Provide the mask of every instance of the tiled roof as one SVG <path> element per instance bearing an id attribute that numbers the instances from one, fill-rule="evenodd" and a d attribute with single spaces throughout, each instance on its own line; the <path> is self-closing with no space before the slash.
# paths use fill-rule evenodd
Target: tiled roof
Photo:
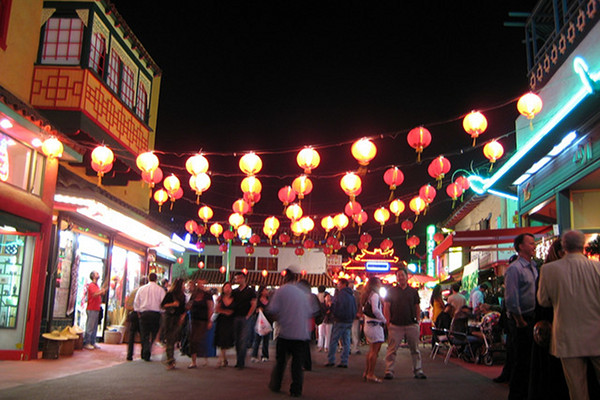
<path id="1" fill-rule="evenodd" d="M 268 272 L 266 277 L 263 277 L 260 271 L 248 271 L 248 284 L 254 286 L 259 286 L 263 285 L 269 287 L 281 286 L 283 283 L 283 277 L 280 272 L 276 272 L 272 271 Z M 217 270 L 197 270 L 191 277 L 191 279 L 200 279 L 204 280 L 209 284 L 224 284 L 226 275 Z M 306 279 L 309 283 L 311 287 L 317 287 L 321 285 L 328 287 L 333 287 L 335 286 L 331 277 L 327 273 L 317 274 L 311 274 L 309 273 L 305 275 L 298 274 L 300 279 Z"/>

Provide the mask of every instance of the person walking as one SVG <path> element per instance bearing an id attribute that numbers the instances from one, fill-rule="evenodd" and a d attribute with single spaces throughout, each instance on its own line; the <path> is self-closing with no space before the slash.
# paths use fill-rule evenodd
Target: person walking
<path id="1" fill-rule="evenodd" d="M 322 308 L 324 317 L 322 322 L 319 326 L 318 341 L 318 346 L 317 344 L 318 351 L 322 351 L 327 353 L 329 348 L 332 330 L 333 323 L 333 319 L 331 311 L 332 301 L 332 297 L 329 293 L 325 292 L 323 298 Z"/>
<path id="2" fill-rule="evenodd" d="M 300 397 L 302 393 L 304 376 L 303 366 L 306 343 L 310 338 L 309 319 L 319 311 L 317 306 L 295 282 L 296 274 L 288 268 L 284 277 L 284 284 L 274 294 L 267 307 L 267 311 L 279 324 L 279 332 L 276 342 L 276 362 L 273 368 L 269 385 L 269 389 L 274 392 L 280 392 L 283 378 L 288 358 L 291 356 L 291 371 L 292 381 L 290 387 L 290 396 L 295 397 Z"/>
<path id="3" fill-rule="evenodd" d="M 551 340 L 550 352 L 561 360 L 571 399 L 582 400 L 589 399 L 587 371 L 587 362 L 591 362 L 596 374 L 596 380 L 600 380 L 600 301 L 600 263 L 589 259 L 584 255 L 585 237 L 583 233 L 578 231 L 570 231 L 563 234 L 562 242 L 565 255 L 562 259 L 546 264 L 542 267 L 537 296 L 540 305 L 548 307 L 552 306 L 554 311 Z"/>
<path id="4" fill-rule="evenodd" d="M 91 282 L 86 285 L 85 290 L 85 299 L 87 300 L 86 315 L 86 328 L 84 338 L 84 348 L 91 350 L 98 349 L 99 347 L 96 343 L 96 339 L 102 303 L 102 297 L 107 291 L 107 280 L 101 289 L 98 285 L 98 281 L 100 277 L 99 273 L 96 271 L 91 271 L 90 276 Z"/>
<path id="5" fill-rule="evenodd" d="M 232 296 L 232 288 L 230 282 L 225 282 L 221 289 L 221 294 L 217 301 L 215 310 L 218 314 L 216 322 L 215 335 L 214 341 L 215 347 L 219 348 L 221 353 L 219 367 L 227 367 L 228 363 L 227 358 L 227 349 L 234 347 L 233 320 L 234 322 L 233 311 L 234 313 L 233 304 L 234 300 Z"/>
<path id="6" fill-rule="evenodd" d="M 131 292 L 125 303 L 125 307 L 128 312 L 127 318 L 128 330 L 128 338 L 127 342 L 128 346 L 126 358 L 128 362 L 133 360 L 135 337 L 137 333 L 141 334 L 140 329 L 138 310 L 135 310 L 134 306 L 134 302 L 137 292 L 139 288 L 147 283 L 147 277 L 142 277 L 139 281 L 139 286 Z"/>
<path id="7" fill-rule="evenodd" d="M 385 358 L 386 364 L 385 374 L 384 378 L 389 380 L 394 378 L 394 367 L 397 349 L 405 339 L 407 343 L 412 357 L 413 372 L 415 379 L 426 379 L 426 375 L 423 372 L 421 355 L 418 348 L 419 338 L 420 299 L 417 290 L 408 285 L 408 274 L 406 268 L 399 268 L 396 275 L 398 285 L 389 290 L 384 305 L 384 315 L 388 324 L 388 346 Z"/>
<path id="8" fill-rule="evenodd" d="M 159 331 L 161 314 L 160 313 L 162 301 L 166 294 L 163 288 L 157 285 L 157 277 L 156 273 L 150 273 L 148 277 L 149 282 L 140 288 L 136 294 L 134 302 L 134 309 L 139 311 L 139 315 L 141 336 L 142 352 L 142 359 L 146 361 L 151 361 L 151 354 L 152 346 Z"/>
<path id="9" fill-rule="evenodd" d="M 161 328 L 163 335 L 162 339 L 166 342 L 166 366 L 167 370 L 171 370 L 175 368 L 174 348 L 176 343 L 180 337 L 180 331 L 185 312 L 186 301 L 183 286 L 183 279 L 178 278 L 170 287 L 162 301 L 161 306 L 163 310 Z"/>
<path id="10" fill-rule="evenodd" d="M 239 271 L 234 274 L 234 279 L 238 286 L 232 293 L 234 300 L 234 336 L 237 360 L 234 368 L 243 369 L 245 366 L 245 361 L 248 345 L 247 347 L 248 336 L 253 326 L 251 326 L 251 318 L 256 308 L 257 304 L 256 294 L 254 289 L 247 285 L 247 277 L 243 272 Z"/>
<path id="11" fill-rule="evenodd" d="M 208 331 L 212 328 L 212 317 L 214 306 L 213 299 L 210 293 L 204 290 L 203 281 L 197 280 L 191 296 L 185 308 L 189 310 L 191 326 L 189 341 L 190 346 L 191 362 L 187 369 L 197 368 L 197 357 L 208 357 L 208 345 L 206 336 Z M 204 363 L 207 364 L 207 359 Z"/>
<path id="12" fill-rule="evenodd" d="M 261 357 L 261 361 L 266 363 L 269 359 L 269 341 L 270 333 L 262 336 L 256 333 L 251 357 L 251 362 L 258 362 L 258 351 L 262 342 Z M 256 310 L 256 315 L 260 311 L 262 311 L 264 315 L 269 301 L 269 290 L 265 286 L 261 286 L 258 291 L 257 305 Z"/>
<path id="13" fill-rule="evenodd" d="M 335 357 L 339 340 L 342 339 L 342 347 L 341 360 L 337 367 L 344 368 L 348 368 L 348 362 L 350 351 L 351 329 L 353 321 L 357 313 L 357 308 L 352 289 L 349 287 L 349 283 L 347 279 L 341 278 L 338 282 L 337 286 L 338 290 L 333 299 L 332 306 L 332 314 L 334 320 L 328 356 L 328 361 L 324 366 L 331 367 L 335 365 Z"/>
<path id="14" fill-rule="evenodd" d="M 377 377 L 374 372 L 379 352 L 382 344 L 385 340 L 384 328 L 386 321 L 383 311 L 383 306 L 379 292 L 381 285 L 381 281 L 376 277 L 371 277 L 367 282 L 361 297 L 361 308 L 364 319 L 364 333 L 369 345 L 369 351 L 366 357 L 366 366 L 363 377 L 366 381 L 380 383 L 383 381 Z"/>

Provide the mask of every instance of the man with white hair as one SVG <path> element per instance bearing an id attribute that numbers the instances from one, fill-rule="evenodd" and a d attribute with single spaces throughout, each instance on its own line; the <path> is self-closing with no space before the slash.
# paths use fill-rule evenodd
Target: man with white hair
<path id="1" fill-rule="evenodd" d="M 561 360 L 571 399 L 589 399 L 587 379 L 587 359 L 591 361 L 596 373 L 596 377 L 600 380 L 600 309 L 600 262 L 589 260 L 583 253 L 585 242 L 584 233 L 577 231 L 567 231 L 562 238 L 563 249 L 566 254 L 562 259 L 545 264 L 542 268 L 537 296 L 539 302 L 542 306 L 553 307 L 554 315 L 550 352 Z"/>

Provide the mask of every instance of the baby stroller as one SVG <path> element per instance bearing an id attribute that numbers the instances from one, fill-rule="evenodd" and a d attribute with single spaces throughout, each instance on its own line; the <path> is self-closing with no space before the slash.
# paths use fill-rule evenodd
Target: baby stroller
<path id="1" fill-rule="evenodd" d="M 500 317 L 501 313 L 494 311 L 485 314 L 482 320 L 480 327 L 481 336 L 483 340 L 484 344 L 479 350 L 479 354 L 478 361 L 488 366 L 493 365 L 493 353 L 498 352 L 505 351 L 501 339 L 501 330 L 499 326 Z"/>

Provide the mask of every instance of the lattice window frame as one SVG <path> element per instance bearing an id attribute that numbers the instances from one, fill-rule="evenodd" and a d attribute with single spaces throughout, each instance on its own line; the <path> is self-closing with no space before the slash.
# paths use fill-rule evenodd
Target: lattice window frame
<path id="1" fill-rule="evenodd" d="M 70 65 L 78 65 L 81 61 L 81 55 L 84 32 L 84 23 L 78 18 L 50 18 L 46 23 L 42 47 L 41 64 L 47 64 Z"/>
<path id="2" fill-rule="evenodd" d="M 97 73 L 100 77 L 104 77 L 106 58 L 106 39 L 102 34 L 98 33 L 93 33 L 91 40 L 90 46 L 89 57 L 89 67 Z"/>
<path id="3" fill-rule="evenodd" d="M 136 114 L 144 121 L 146 121 L 146 116 L 148 108 L 148 95 L 145 87 L 143 84 L 139 84 L 138 87 L 137 99 L 136 110 Z"/>
<path id="4" fill-rule="evenodd" d="M 133 71 L 125 64 L 122 64 L 121 75 L 121 86 L 120 97 L 129 108 L 133 110 L 134 102 L 134 93 L 135 79 Z"/>
<path id="5" fill-rule="evenodd" d="M 115 93 L 119 93 L 120 74 L 121 64 L 121 59 L 115 51 L 111 51 L 109 59 L 107 75 L 106 76 L 106 83 Z"/>

